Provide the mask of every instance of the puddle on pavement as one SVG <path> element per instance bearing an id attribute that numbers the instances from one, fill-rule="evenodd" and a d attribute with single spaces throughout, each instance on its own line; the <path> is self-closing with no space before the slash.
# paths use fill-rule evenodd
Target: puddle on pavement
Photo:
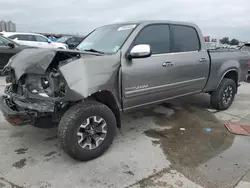
<path id="1" fill-rule="evenodd" d="M 21 159 L 21 160 L 14 163 L 13 164 L 12 166 L 18 169 L 19 169 L 23 168 L 26 164 L 26 160 L 27 161 L 24 157 L 24 159 Z"/>
<path id="2" fill-rule="evenodd" d="M 28 149 L 26 148 L 22 148 L 15 150 L 16 154 L 20 155 L 21 154 L 25 154 Z"/>
<path id="3" fill-rule="evenodd" d="M 152 110 L 152 114 L 155 124 L 161 126 L 157 129 L 150 129 L 144 132 L 147 136 L 155 139 L 151 141 L 154 146 L 160 146 L 167 159 L 172 163 L 171 165 L 173 169 L 175 169 L 184 175 L 189 179 L 197 183 L 206 187 L 212 187 L 218 185 L 216 181 L 220 177 L 213 177 L 211 180 L 209 173 L 217 173 L 218 169 L 215 162 L 211 168 L 206 168 L 209 163 L 206 165 L 207 162 L 217 156 L 218 156 L 217 164 L 224 159 L 219 155 L 232 146 L 235 136 L 227 131 L 222 123 L 211 113 L 203 109 L 188 105 L 175 107 L 170 105 L 165 106 L 166 108 L 170 108 L 175 112 L 171 115 L 160 113 L 156 113 L 154 109 Z M 150 109 L 147 109 L 145 115 L 150 116 Z M 200 166 L 204 164 L 204 168 Z M 144 114 L 143 110 L 141 114 Z M 226 179 L 231 177 L 225 177 Z M 206 128 L 210 129 L 205 130 Z"/>
<path id="4" fill-rule="evenodd" d="M 189 166 L 196 166 L 204 162 L 212 156 L 230 147 L 233 142 L 234 136 L 227 131 L 224 126 L 214 115 L 209 112 L 205 110 L 189 106 L 186 106 L 182 109 L 176 109 L 172 108 L 175 112 L 170 116 L 165 116 L 163 114 L 160 118 L 156 118 L 155 123 L 161 126 L 167 126 L 167 129 L 152 129 L 145 131 L 146 135 L 153 138 L 159 139 L 160 145 L 167 157 L 171 159 L 173 164 L 179 164 Z M 206 131 L 205 128 L 209 128 L 212 130 L 210 132 Z M 183 128 L 186 130 L 179 130 Z"/>

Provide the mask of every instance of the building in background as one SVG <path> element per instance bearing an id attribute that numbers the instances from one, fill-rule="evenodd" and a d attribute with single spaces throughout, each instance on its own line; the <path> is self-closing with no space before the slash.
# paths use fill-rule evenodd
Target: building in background
<path id="1" fill-rule="evenodd" d="M 11 21 L 6 22 L 2 20 L 0 23 L 0 32 L 3 31 L 11 32 L 15 32 L 16 30 L 16 24 Z"/>
<path id="2" fill-rule="evenodd" d="M 1 21 L 0 24 L 0 31 L 6 31 L 6 22 L 5 21 Z"/>
<path id="3" fill-rule="evenodd" d="M 13 32 L 17 31 L 16 30 L 16 26 L 15 23 L 14 23 L 10 21 L 9 20 L 6 24 L 6 31 Z"/>

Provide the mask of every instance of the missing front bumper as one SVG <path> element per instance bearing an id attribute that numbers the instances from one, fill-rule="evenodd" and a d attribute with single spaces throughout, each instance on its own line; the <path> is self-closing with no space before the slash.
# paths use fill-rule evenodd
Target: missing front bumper
<path id="1" fill-rule="evenodd" d="M 33 124 L 36 118 L 45 117 L 43 116 L 48 116 L 54 112 L 54 103 L 50 101 L 49 102 L 45 101 L 39 101 L 41 100 L 35 101 L 28 100 L 26 101 L 21 101 L 17 99 L 13 99 L 5 95 L 4 95 L 0 97 L 0 107 L 3 114 L 5 118 L 10 124 L 15 125 Z"/>
<path id="2" fill-rule="evenodd" d="M 27 112 L 23 111 L 18 111 L 14 110 L 15 107 L 13 106 L 12 108 L 8 103 L 8 98 L 5 96 L 1 96 L 0 99 L 0 107 L 3 115 L 8 122 L 13 125 L 19 125 L 28 124 L 32 122 L 32 120 L 31 116 L 29 116 Z"/>

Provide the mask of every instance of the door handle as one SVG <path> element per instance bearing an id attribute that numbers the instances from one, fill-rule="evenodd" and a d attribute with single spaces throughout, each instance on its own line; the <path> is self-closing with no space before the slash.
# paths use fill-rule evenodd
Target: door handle
<path id="1" fill-rule="evenodd" d="M 205 58 L 200 58 L 199 62 L 206 62 L 208 60 Z"/>
<path id="2" fill-rule="evenodd" d="M 162 66 L 165 67 L 169 67 L 173 66 L 173 63 L 169 62 L 166 62 L 162 63 Z"/>

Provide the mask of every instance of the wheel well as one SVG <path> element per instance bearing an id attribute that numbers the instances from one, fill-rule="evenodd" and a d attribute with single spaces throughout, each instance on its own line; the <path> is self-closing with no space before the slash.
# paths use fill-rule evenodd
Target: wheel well
<path id="1" fill-rule="evenodd" d="M 236 84 L 236 88 L 238 88 L 238 72 L 234 70 L 230 70 L 232 71 L 227 72 L 224 77 L 224 78 L 228 78 L 234 80 L 235 84 Z"/>
<path id="2" fill-rule="evenodd" d="M 100 91 L 102 92 L 98 92 L 90 96 L 92 97 L 89 98 L 94 98 L 95 100 L 104 104 L 110 108 L 114 114 L 116 118 L 117 123 L 117 127 L 120 128 L 121 126 L 121 116 L 120 111 L 115 98 L 111 92 L 107 91 Z"/>
<path id="3" fill-rule="evenodd" d="M 238 82 L 238 75 L 237 71 L 232 71 L 234 70 L 227 72 L 224 77 L 224 78 L 228 78 L 234 80 L 237 86 Z"/>

